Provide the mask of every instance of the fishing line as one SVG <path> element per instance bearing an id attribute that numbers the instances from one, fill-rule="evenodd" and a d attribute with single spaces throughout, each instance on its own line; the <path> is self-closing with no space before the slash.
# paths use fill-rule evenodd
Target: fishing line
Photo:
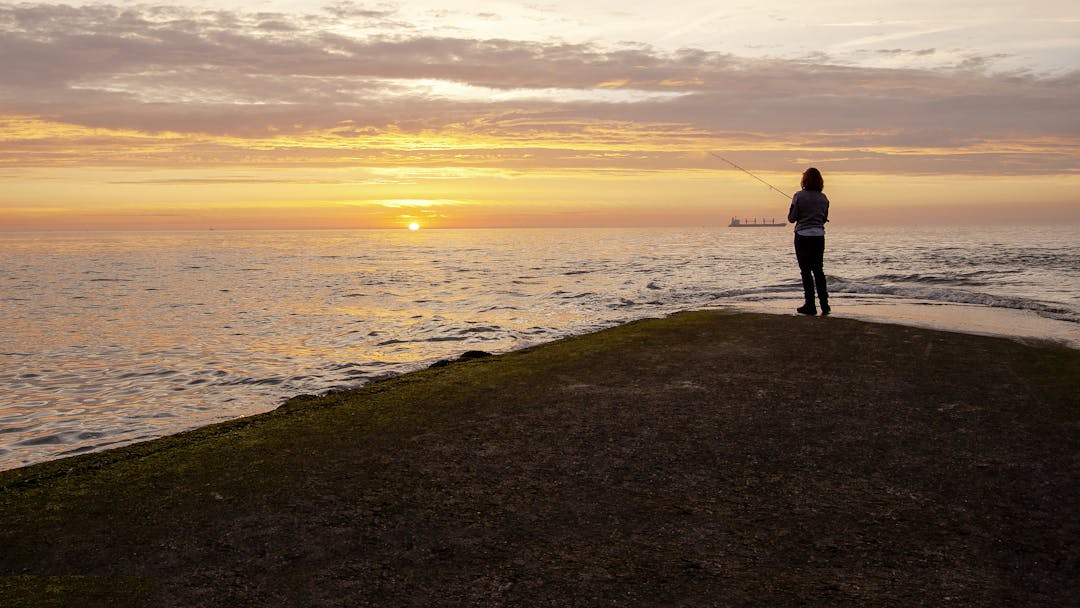
<path id="1" fill-rule="evenodd" d="M 771 189 L 781 194 L 790 200 L 793 196 L 779 189 L 755 174 L 733 162 L 713 152 L 709 152 L 709 154 L 719 159 L 744 172 L 767 186 Z"/>

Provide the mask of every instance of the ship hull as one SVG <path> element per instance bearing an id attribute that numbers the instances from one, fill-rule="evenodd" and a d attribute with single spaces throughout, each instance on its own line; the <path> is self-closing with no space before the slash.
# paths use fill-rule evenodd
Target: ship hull
<path id="1" fill-rule="evenodd" d="M 775 222 L 775 219 L 769 222 L 763 222 L 765 221 L 758 222 L 755 217 L 751 223 L 736 217 L 733 217 L 728 227 L 773 227 L 784 226 L 787 224 L 783 222 Z"/>

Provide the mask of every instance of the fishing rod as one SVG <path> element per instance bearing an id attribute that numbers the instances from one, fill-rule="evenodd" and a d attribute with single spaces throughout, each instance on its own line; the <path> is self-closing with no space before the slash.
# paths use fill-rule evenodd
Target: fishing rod
<path id="1" fill-rule="evenodd" d="M 733 162 L 713 152 L 709 152 L 709 154 L 719 159 L 744 172 L 767 186 L 771 189 L 781 194 L 790 200 L 793 196 L 779 189 L 755 174 Z"/>

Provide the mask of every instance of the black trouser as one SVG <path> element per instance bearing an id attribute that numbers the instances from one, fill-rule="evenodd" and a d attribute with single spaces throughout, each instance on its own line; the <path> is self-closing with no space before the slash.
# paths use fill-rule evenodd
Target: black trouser
<path id="1" fill-rule="evenodd" d="M 827 305 L 828 297 L 826 278 L 823 269 L 823 257 L 825 245 L 825 236 L 805 236 L 796 234 L 794 238 L 794 247 L 801 273 L 806 306 L 814 306 L 815 285 L 816 283 L 817 294 L 823 306 Z"/>

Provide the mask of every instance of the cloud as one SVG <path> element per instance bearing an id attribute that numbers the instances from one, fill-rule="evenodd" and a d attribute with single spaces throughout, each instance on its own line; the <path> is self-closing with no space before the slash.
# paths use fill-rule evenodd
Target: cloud
<path id="1" fill-rule="evenodd" d="M 396 12 L 392 9 L 382 8 L 374 9 L 363 6 L 351 1 L 338 1 L 324 7 L 323 10 L 332 16 L 337 19 L 342 19 L 357 18 L 382 20 L 383 19 L 388 19 L 394 16 Z"/>
<path id="2" fill-rule="evenodd" d="M 767 167 L 784 167 L 807 158 L 849 158 L 859 170 L 990 172 L 1076 172 L 1080 74 L 988 73 L 994 56 L 969 56 L 948 70 L 888 69 L 838 65 L 821 56 L 801 60 L 751 59 L 697 49 L 663 52 L 644 45 L 603 46 L 598 44 L 420 35 L 399 21 L 394 9 L 338 1 L 317 14 L 262 13 L 139 5 L 135 7 L 0 4 L 0 117 L 0 166 L 175 164 L 202 166 L 245 163 L 389 166 L 495 166 L 509 169 L 564 168 L 641 170 L 694 167 L 693 151 L 720 147 L 741 150 Z M 881 56 L 932 55 L 937 48 L 875 50 Z"/>
<path id="3" fill-rule="evenodd" d="M 912 50 L 899 48 L 894 48 L 892 49 L 877 49 L 871 52 L 879 55 L 892 56 L 910 56 L 923 57 L 933 55 L 938 52 L 936 48 L 928 48 L 916 50 Z"/>

